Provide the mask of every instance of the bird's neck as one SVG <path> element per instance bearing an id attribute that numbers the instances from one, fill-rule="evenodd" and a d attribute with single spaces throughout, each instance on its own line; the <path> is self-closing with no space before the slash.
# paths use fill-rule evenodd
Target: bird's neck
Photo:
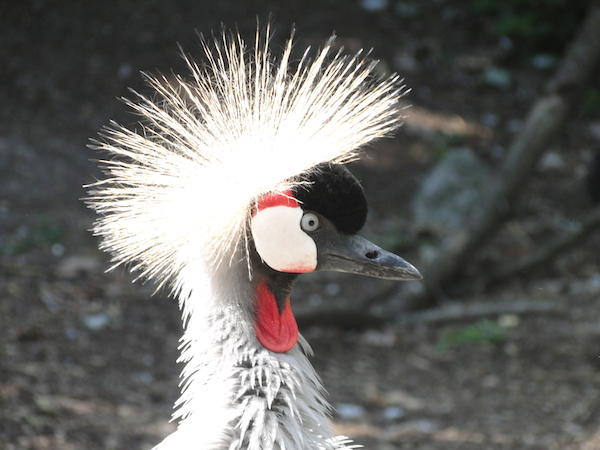
<path id="1" fill-rule="evenodd" d="M 291 274 L 279 273 L 259 272 L 259 279 L 255 289 L 254 303 L 255 307 L 254 326 L 256 337 L 262 346 L 271 351 L 277 353 L 288 352 L 298 344 L 298 326 L 292 308 L 290 295 L 295 276 Z"/>
<path id="2" fill-rule="evenodd" d="M 180 361 L 185 363 L 182 393 L 175 416 L 180 422 L 179 430 L 167 439 L 184 448 L 188 441 L 195 443 L 193 448 L 212 450 L 228 449 L 261 450 L 331 449 L 339 447 L 331 442 L 327 416 L 328 408 L 319 379 L 306 356 L 310 349 L 307 343 L 296 332 L 293 346 L 287 351 L 278 352 L 269 350 L 261 341 L 258 330 L 260 324 L 261 302 L 266 302 L 271 313 L 277 312 L 283 322 L 290 320 L 284 317 L 293 279 L 289 277 L 270 277 L 258 270 L 253 281 L 248 281 L 247 272 L 230 270 L 225 277 L 213 277 L 217 282 L 192 290 L 185 302 L 187 317 Z"/>

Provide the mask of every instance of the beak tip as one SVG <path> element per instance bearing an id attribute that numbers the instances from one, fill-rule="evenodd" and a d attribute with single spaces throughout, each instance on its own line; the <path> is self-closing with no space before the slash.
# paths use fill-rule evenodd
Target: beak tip
<path id="1" fill-rule="evenodd" d="M 415 266 L 410 265 L 407 269 L 406 273 L 407 277 L 406 279 L 415 281 L 424 279 L 423 278 L 423 277 L 419 270 L 414 267 Z"/>

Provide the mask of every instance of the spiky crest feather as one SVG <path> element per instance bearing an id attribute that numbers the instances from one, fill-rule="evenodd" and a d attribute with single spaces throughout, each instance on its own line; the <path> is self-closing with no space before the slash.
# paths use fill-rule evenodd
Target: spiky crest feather
<path id="1" fill-rule="evenodd" d="M 374 75 L 375 63 L 360 52 L 351 57 L 334 50 L 333 36 L 312 60 L 307 49 L 297 63 L 291 64 L 293 34 L 277 59 L 269 48 L 270 33 L 268 27 L 265 33 L 258 32 L 252 52 L 239 35 L 225 33 L 213 43 L 202 41 L 206 64 L 200 65 L 184 55 L 191 74 L 191 79 L 144 76 L 157 97 L 153 99 L 135 92 L 136 101 L 125 101 L 143 119 L 138 131 L 113 123 L 103 131 L 104 139 L 94 145 L 112 156 L 101 162 L 107 178 L 90 185 L 88 201 L 100 216 L 94 227 L 95 233 L 103 238 L 101 246 L 112 254 L 114 266 L 129 264 L 139 277 L 155 280 L 161 285 L 169 281 L 177 293 L 185 282 L 179 275 L 185 267 L 199 260 L 213 268 L 244 245 L 248 215 L 253 202 L 264 193 L 291 187 L 282 184 L 324 162 L 344 163 L 354 158 L 363 145 L 390 132 L 398 126 L 401 109 L 398 99 L 404 92 L 402 81 L 396 74 L 382 80 Z"/>

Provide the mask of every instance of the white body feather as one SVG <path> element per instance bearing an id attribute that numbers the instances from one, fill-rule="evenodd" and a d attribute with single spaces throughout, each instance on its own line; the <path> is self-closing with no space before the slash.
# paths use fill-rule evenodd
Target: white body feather
<path id="1" fill-rule="evenodd" d="M 332 54 L 332 38 L 312 61 L 306 54 L 290 69 L 291 39 L 276 61 L 268 50 L 268 29 L 264 36 L 258 35 L 252 52 L 238 36 L 225 37 L 212 48 L 204 44 L 207 65 L 200 66 L 188 59 L 192 80 L 147 77 L 159 98 L 151 100 L 138 94 L 138 102 L 127 102 L 145 120 L 136 132 L 113 124 L 97 147 L 113 155 L 102 163 L 108 178 L 91 185 L 89 200 L 100 216 L 93 231 L 103 237 L 101 247 L 112 253 L 114 265 L 127 264 L 141 277 L 169 284 L 183 311 L 185 330 L 181 345 L 181 360 L 186 363 L 182 376 L 182 394 L 174 417 L 179 421 L 178 430 L 162 442 L 156 449 L 255 450 L 353 449 L 345 438 L 332 438 L 328 426 L 328 410 L 317 375 L 305 355 L 309 347 L 304 341 L 289 352 L 278 354 L 264 349 L 255 337 L 253 325 L 254 296 L 245 241 L 251 208 L 260 196 L 270 191 L 289 188 L 290 179 L 326 161 L 343 163 L 357 156 L 358 148 L 398 127 L 401 109 L 398 100 L 404 89 L 397 76 L 371 81 L 374 63 L 358 55 L 350 57 Z"/>

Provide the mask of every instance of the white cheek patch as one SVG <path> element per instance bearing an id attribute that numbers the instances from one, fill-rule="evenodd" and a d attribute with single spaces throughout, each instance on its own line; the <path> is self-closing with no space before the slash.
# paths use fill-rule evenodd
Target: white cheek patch
<path id="1" fill-rule="evenodd" d="M 272 206 L 259 211 L 254 215 L 251 221 L 251 229 L 256 249 L 262 259 L 268 266 L 277 271 L 294 273 L 311 272 L 315 270 L 317 265 L 317 250 L 314 240 L 301 230 L 300 223 L 303 213 L 302 209 L 298 207 L 278 206 Z"/>

